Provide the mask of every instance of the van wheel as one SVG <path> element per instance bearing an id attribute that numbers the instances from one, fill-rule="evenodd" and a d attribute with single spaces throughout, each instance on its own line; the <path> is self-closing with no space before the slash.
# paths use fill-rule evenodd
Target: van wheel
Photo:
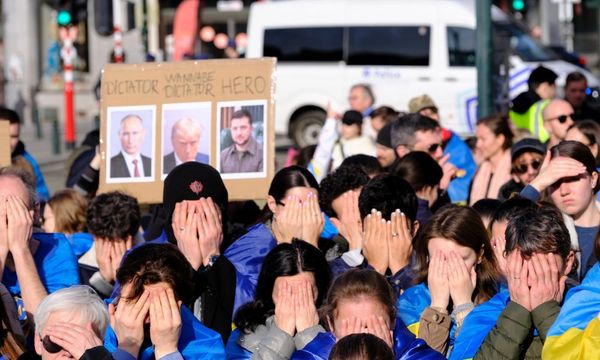
<path id="1" fill-rule="evenodd" d="M 301 114 L 292 122 L 290 134 L 293 141 L 300 147 L 317 144 L 320 132 L 325 121 L 326 113 L 318 110 L 310 110 Z"/>

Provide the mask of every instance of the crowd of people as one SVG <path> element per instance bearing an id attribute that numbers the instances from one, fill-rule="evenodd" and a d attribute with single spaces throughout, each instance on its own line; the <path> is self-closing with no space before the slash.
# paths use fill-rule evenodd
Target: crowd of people
<path id="1" fill-rule="evenodd" d="M 49 196 L 40 169 L 19 139 L 19 116 L 11 109 L 0 109 L 0 120 L 10 122 L 13 166 L 0 168 L 1 355 L 5 359 L 273 359 L 588 359 L 600 357 L 600 206 L 598 202 L 600 154 L 600 119 L 578 91 L 585 79 L 579 74 L 568 75 L 564 99 L 556 98 L 555 74 L 542 66 L 531 73 L 529 90 L 515 99 L 509 116 L 494 115 L 477 120 L 474 139 L 465 139 L 445 127 L 435 100 L 424 94 L 411 99 L 404 113 L 387 106 L 375 107 L 374 93 L 366 83 L 350 88 L 350 109 L 341 115 L 330 108 L 318 144 L 289 154 L 288 163 L 273 175 L 262 211 L 254 201 L 229 201 L 227 189 L 218 171 L 194 158 L 174 165 L 164 181 L 163 203 L 142 207 L 136 198 L 122 192 L 97 193 L 100 162 L 97 133 L 91 134 L 71 160 L 67 188 Z"/>

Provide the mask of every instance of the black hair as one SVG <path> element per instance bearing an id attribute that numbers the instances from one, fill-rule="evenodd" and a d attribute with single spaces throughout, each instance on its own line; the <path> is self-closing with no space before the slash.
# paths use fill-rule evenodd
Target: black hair
<path id="1" fill-rule="evenodd" d="M 17 112 L 11 109 L 4 107 L 0 107 L 0 120 L 8 120 L 10 124 L 21 124 L 20 117 Z"/>
<path id="2" fill-rule="evenodd" d="M 396 209 L 400 209 L 411 221 L 415 221 L 418 204 L 415 192 L 409 184 L 399 176 L 391 174 L 381 174 L 370 180 L 363 188 L 359 197 L 359 209 L 362 219 L 366 216 L 374 209 L 380 211 L 385 219 L 391 219 L 391 215 Z"/>
<path id="3" fill-rule="evenodd" d="M 319 193 L 319 185 L 314 176 L 305 168 L 294 165 L 292 166 L 286 167 L 278 171 L 273 178 L 268 191 L 268 195 L 273 197 L 276 202 L 281 202 L 285 197 L 288 190 L 295 187 L 308 187 L 313 188 Z M 266 204 L 261 217 L 261 222 L 263 222 L 271 219 L 273 214 Z"/>
<path id="4" fill-rule="evenodd" d="M 90 203 L 86 215 L 88 231 L 94 236 L 110 240 L 124 240 L 129 236 L 134 236 L 138 231 L 140 224 L 140 209 L 137 199 L 124 193 L 115 191 L 97 195 Z"/>
<path id="5" fill-rule="evenodd" d="M 573 124 L 569 129 L 570 130 L 574 128 L 580 131 L 584 136 L 588 142 L 587 146 L 592 146 L 596 144 L 599 150 L 596 156 L 596 162 L 597 166 L 600 166 L 600 124 L 594 120 L 581 120 Z"/>
<path id="6" fill-rule="evenodd" d="M 348 335 L 339 340 L 333 347 L 329 356 L 329 360 L 391 360 L 395 358 L 392 350 L 385 341 L 374 335 L 366 333 L 358 333 Z"/>
<path id="7" fill-rule="evenodd" d="M 296 165 L 307 168 L 314 155 L 317 145 L 307 145 L 309 146 L 302 147 L 294 158 Z"/>
<path id="8" fill-rule="evenodd" d="M 569 232 L 564 223 L 562 215 L 558 209 L 548 204 L 545 204 L 538 207 L 521 209 L 514 214 L 508 221 L 506 232 L 506 242 L 505 253 L 509 253 L 517 247 L 525 257 L 529 257 L 535 253 L 554 253 L 559 255 L 566 260 L 572 249 Z"/>
<path id="9" fill-rule="evenodd" d="M 423 132 L 434 131 L 440 127 L 439 123 L 433 119 L 418 113 L 409 113 L 399 118 L 398 121 L 393 122 L 393 125 L 391 131 L 391 143 L 394 149 L 402 145 L 411 147 L 416 143 L 415 133 L 419 131 Z"/>
<path id="10" fill-rule="evenodd" d="M 491 217 L 489 228 L 491 228 L 495 222 L 508 222 L 518 212 L 522 210 L 531 209 L 537 209 L 538 205 L 534 202 L 526 198 L 519 196 L 515 196 L 499 204 Z"/>
<path id="11" fill-rule="evenodd" d="M 531 90 L 536 90 L 541 84 L 546 83 L 553 85 L 558 77 L 556 73 L 550 69 L 540 65 L 531 72 L 528 81 L 528 88 Z"/>
<path id="12" fill-rule="evenodd" d="M 395 163 L 391 172 L 401 177 L 409 183 L 416 192 L 420 191 L 427 186 L 433 187 L 438 185 L 443 175 L 443 171 L 440 165 L 427 153 L 419 151 L 413 151 L 404 156 Z"/>
<path id="13" fill-rule="evenodd" d="M 271 250 L 264 259 L 257 283 L 254 300 L 242 306 L 236 313 L 234 317 L 234 324 L 243 332 L 247 334 L 255 330 L 258 325 L 265 324 L 266 319 L 273 314 L 275 307 L 272 296 L 276 278 L 287 276 L 293 276 L 303 272 L 313 272 L 317 289 L 316 307 L 319 308 L 326 296 L 330 281 L 330 273 L 329 266 L 323 254 L 315 247 L 301 240 L 294 240 L 290 243 L 281 243 Z"/>
<path id="14" fill-rule="evenodd" d="M 384 172 L 379 162 L 376 157 L 368 155 L 362 154 L 357 154 L 348 157 L 344 159 L 340 166 L 348 166 L 352 165 L 356 166 L 360 168 L 369 176 L 374 176 Z"/>
<path id="15" fill-rule="evenodd" d="M 337 215 L 332 207 L 332 202 L 347 191 L 356 190 L 364 186 L 369 181 L 369 177 L 361 168 L 354 166 L 341 166 L 334 172 L 329 174 L 322 180 L 320 185 L 319 204 L 324 213 L 331 217 L 336 217 Z"/>
<path id="16" fill-rule="evenodd" d="M 131 287 L 130 293 L 127 295 L 127 299 L 137 299 L 144 293 L 144 285 L 150 285 L 162 282 L 169 284 L 172 288 L 175 294 L 176 298 L 186 304 L 190 304 L 193 299 L 194 288 L 193 273 L 193 269 L 185 257 L 174 244 L 164 243 L 166 244 L 145 244 L 134 249 L 125 257 L 117 271 L 116 277 L 118 282 L 123 286 L 130 283 Z"/>
<path id="17" fill-rule="evenodd" d="M 241 109 L 236 111 L 231 115 L 231 120 L 236 119 L 240 119 L 245 117 L 248 118 L 248 119 L 251 125 L 253 123 L 253 119 L 252 116 L 249 111 L 248 111 L 244 109 Z"/>
<path id="18" fill-rule="evenodd" d="M 488 219 L 492 219 L 494 214 L 498 208 L 502 203 L 499 199 L 491 199 L 485 198 L 477 201 L 471 207 L 481 216 L 482 220 L 486 218 Z"/>

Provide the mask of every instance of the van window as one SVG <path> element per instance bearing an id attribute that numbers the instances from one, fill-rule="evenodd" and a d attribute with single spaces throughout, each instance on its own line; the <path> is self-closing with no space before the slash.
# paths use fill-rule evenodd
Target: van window
<path id="1" fill-rule="evenodd" d="M 321 28 L 301 28 L 269 29 L 265 30 L 263 56 L 268 56 L 277 57 L 279 62 L 337 62 L 343 60 L 343 28 L 339 27 L 325 27 Z"/>
<path id="2" fill-rule="evenodd" d="M 350 27 L 348 37 L 348 54 L 347 61 L 348 65 L 391 65 L 414 66 L 429 66 L 430 40 L 430 28 L 427 26 L 413 26 L 397 27 L 381 26 L 379 27 Z"/>
<path id="3" fill-rule="evenodd" d="M 448 27 L 447 30 L 448 55 L 449 61 L 449 66 L 464 67 L 470 67 L 475 66 L 476 60 L 475 50 L 476 44 L 475 30 L 462 27 Z"/>

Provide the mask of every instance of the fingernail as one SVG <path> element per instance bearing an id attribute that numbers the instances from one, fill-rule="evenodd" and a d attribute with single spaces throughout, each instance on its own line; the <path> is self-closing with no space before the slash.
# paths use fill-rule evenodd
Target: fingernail
<path id="1" fill-rule="evenodd" d="M 377 212 L 378 211 L 374 208 L 371 210 L 371 214 L 372 212 L 373 214 Z"/>

